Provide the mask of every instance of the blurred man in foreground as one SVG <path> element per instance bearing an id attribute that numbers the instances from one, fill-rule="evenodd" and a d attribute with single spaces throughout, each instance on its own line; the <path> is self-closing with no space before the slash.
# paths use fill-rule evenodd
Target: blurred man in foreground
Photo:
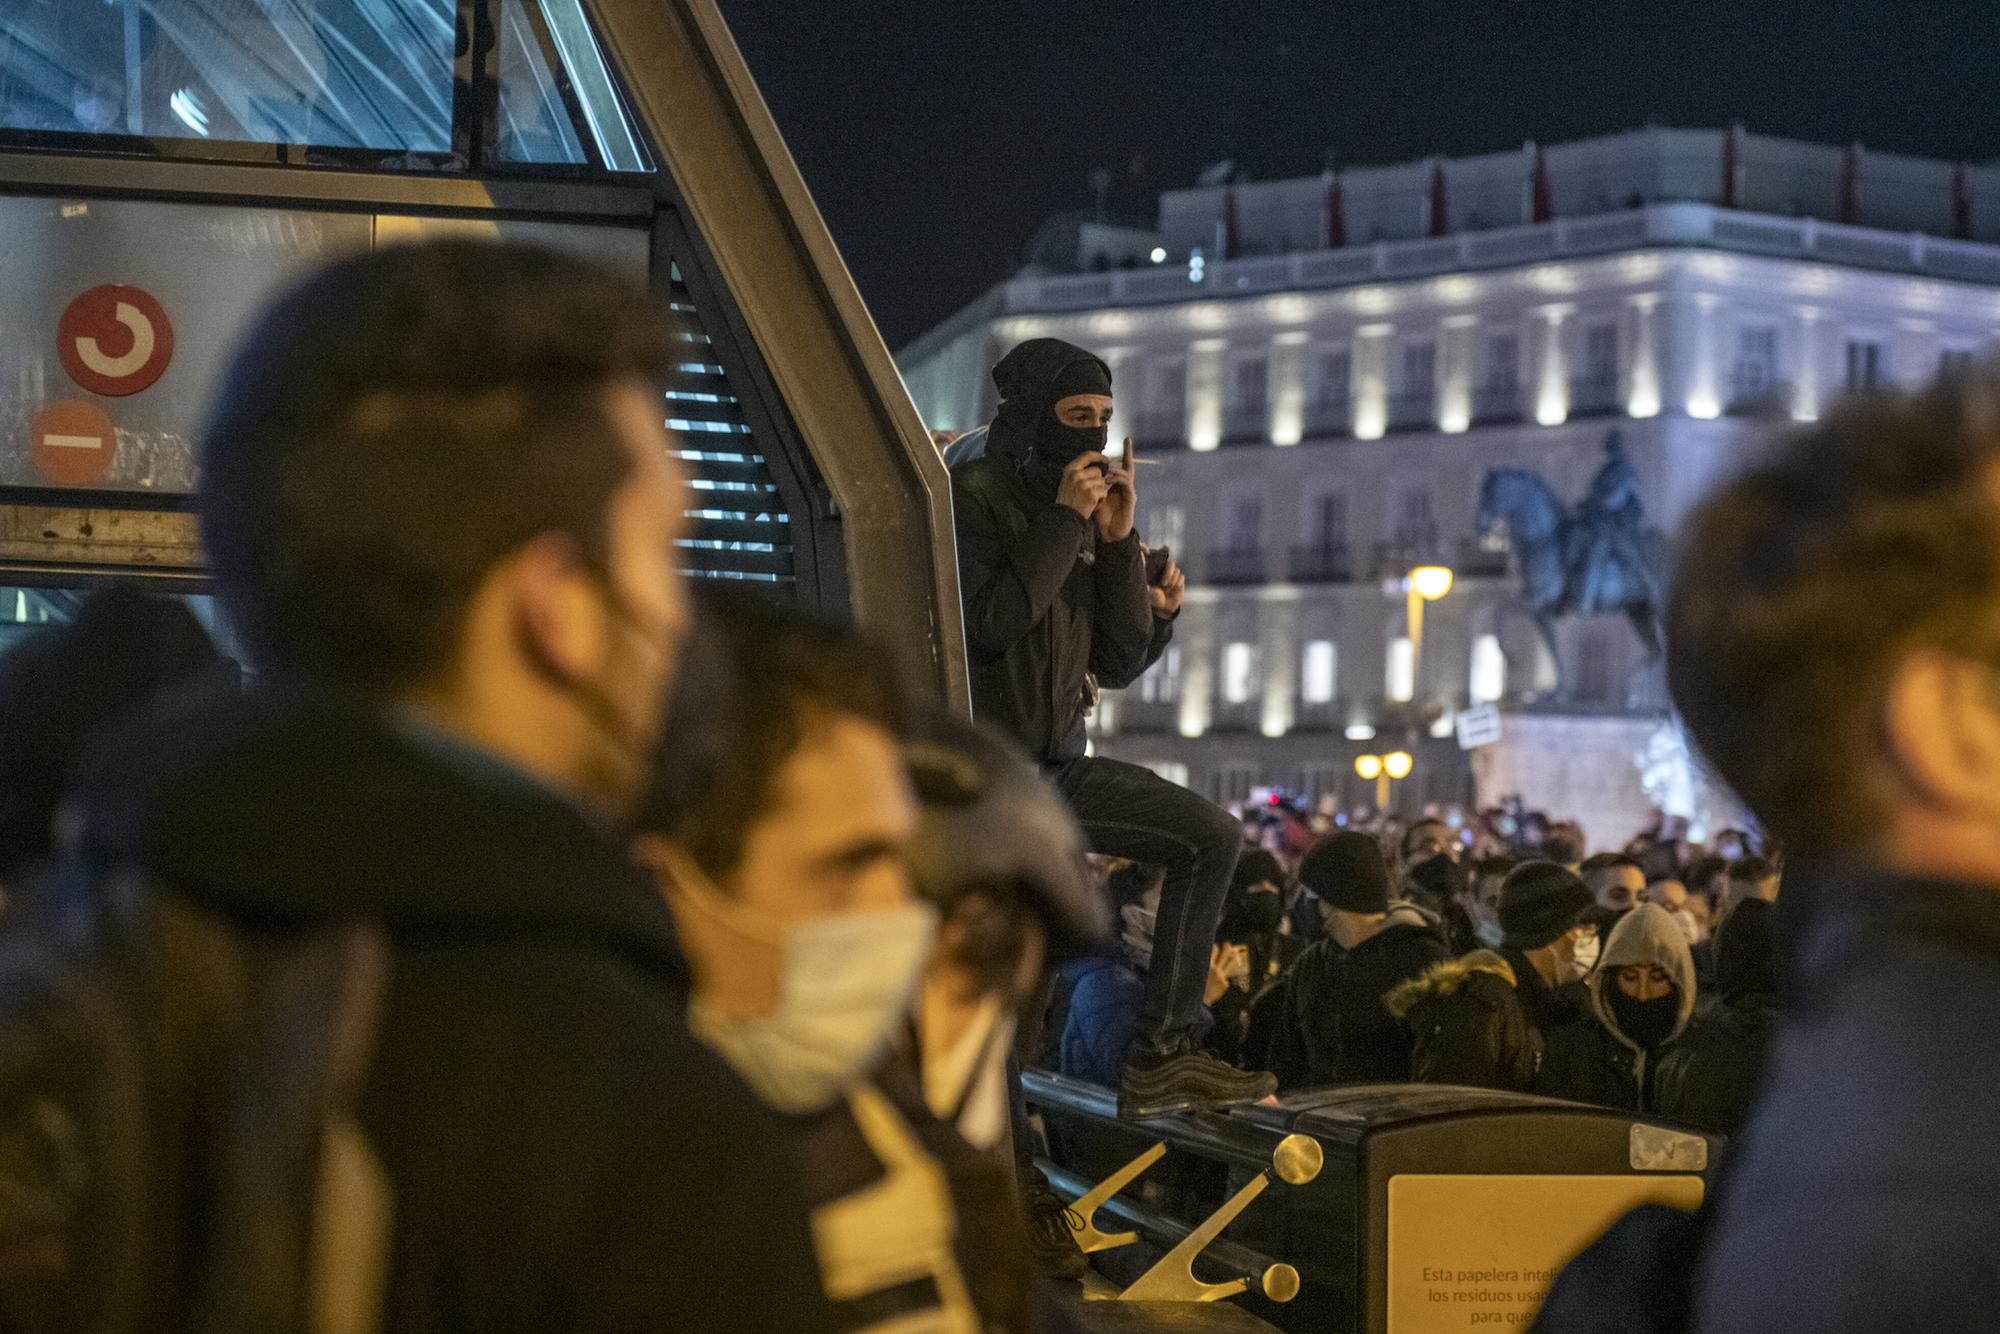
<path id="1" fill-rule="evenodd" d="M 192 1124 L 230 1127 L 228 1145 L 203 1148 L 207 1170 L 178 1180 L 182 1251 L 161 1253 L 154 1328 L 301 1328 L 308 1293 L 273 1267 L 322 1246 L 358 1277 L 339 1294 L 353 1316 L 399 1331 L 825 1328 L 796 1172 L 743 1081 L 686 1031 L 686 967 L 658 891 L 609 831 L 641 792 L 687 610 L 671 554 L 685 503 L 659 400 L 672 353 L 653 303 L 616 276 L 548 250 L 455 241 L 375 252 L 331 265 L 286 294 L 247 333 L 204 437 L 202 534 L 225 610 L 260 675 L 247 697 L 185 704 L 112 748 L 83 789 L 83 861 L 112 875 L 131 870 L 226 928 L 237 951 L 204 978 L 329 936 L 351 945 L 356 989 L 386 978 L 377 1018 L 363 1005 L 335 1021 L 285 992 L 189 1019 L 212 1066 L 197 1066 Z M 328 1074 L 309 1045 L 325 1031 L 329 1051 L 373 1045 L 353 1114 L 288 1158 L 286 1110 Z M 280 1206 L 314 1198 L 320 1205 L 302 1235 Z M 324 1150 L 328 1171 L 286 1182 Z M 226 1276 L 199 1266 L 236 1255 Z"/>

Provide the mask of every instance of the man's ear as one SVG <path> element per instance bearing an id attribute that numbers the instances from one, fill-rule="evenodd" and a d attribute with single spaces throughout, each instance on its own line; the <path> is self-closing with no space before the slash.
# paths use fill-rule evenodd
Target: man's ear
<path id="1" fill-rule="evenodd" d="M 566 534 L 549 532 L 533 537 L 510 560 L 506 569 L 515 628 L 527 653 L 548 672 L 565 681 L 587 679 L 598 669 L 604 643 L 603 606 L 593 587 L 593 580 L 576 539 Z"/>
<path id="2" fill-rule="evenodd" d="M 1919 802 L 1935 808 L 1957 811 L 1977 810 L 2000 816 L 2000 685 L 1982 665 L 1941 651 L 1927 650 L 1908 655 L 1895 669 L 1884 697 L 1882 718 L 1889 752 L 1901 781 Z"/>

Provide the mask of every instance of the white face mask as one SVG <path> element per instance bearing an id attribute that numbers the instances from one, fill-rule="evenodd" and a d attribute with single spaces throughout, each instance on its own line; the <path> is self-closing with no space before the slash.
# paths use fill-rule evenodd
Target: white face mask
<path id="1" fill-rule="evenodd" d="M 1503 943 L 1504 933 L 1496 920 L 1479 918 L 1474 921 L 1474 935 L 1482 945 L 1490 949 L 1499 949 Z"/>
<path id="2" fill-rule="evenodd" d="M 758 921 L 690 868 L 676 868 L 682 901 L 727 922 L 736 932 L 777 942 L 781 957 L 780 1000 L 769 1014 L 746 1017 L 714 1013 L 695 999 L 689 1006 L 689 1026 L 696 1036 L 718 1051 L 770 1107 L 793 1115 L 817 1111 L 833 1104 L 875 1064 L 904 1018 L 932 946 L 937 920 L 936 910 L 926 902 L 876 911 L 810 919 L 775 928 Z"/>
<path id="3" fill-rule="evenodd" d="M 1593 932 L 1579 940 L 1575 946 L 1572 965 L 1572 975 L 1579 980 L 1589 975 L 1596 968 L 1601 950 L 1601 942 L 1597 933 Z"/>
<path id="4" fill-rule="evenodd" d="M 963 1137 L 977 1149 L 992 1148 L 1009 1129 L 1005 1067 L 1014 1039 L 1016 1016 L 996 992 L 983 997 L 977 1013 L 949 1050 L 936 1060 L 926 1060 L 922 1073 L 926 1103 L 936 1116 L 955 1125 Z"/>

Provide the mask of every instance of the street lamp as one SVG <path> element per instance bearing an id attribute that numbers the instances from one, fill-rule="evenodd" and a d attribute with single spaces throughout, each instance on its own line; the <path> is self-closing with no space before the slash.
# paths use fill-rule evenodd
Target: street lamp
<path id="1" fill-rule="evenodd" d="M 1452 590 L 1454 574 L 1448 567 L 1438 565 L 1424 565 L 1411 569 L 1404 582 L 1407 594 L 1407 616 L 1408 632 L 1411 643 L 1411 683 L 1413 696 L 1421 693 L 1419 689 L 1424 604 L 1442 599 Z"/>
<path id="2" fill-rule="evenodd" d="M 1408 752 L 1396 751 L 1385 755 L 1369 754 L 1358 756 L 1355 761 L 1355 771 L 1363 780 L 1377 782 L 1377 810 L 1386 811 L 1390 803 L 1391 783 L 1408 777 L 1413 768 L 1413 758 Z"/>

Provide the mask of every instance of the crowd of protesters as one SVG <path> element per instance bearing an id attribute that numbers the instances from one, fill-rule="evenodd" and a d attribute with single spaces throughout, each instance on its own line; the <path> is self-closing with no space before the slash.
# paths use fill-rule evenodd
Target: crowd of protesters
<path id="1" fill-rule="evenodd" d="M 325 267 L 281 296 L 242 340 L 202 437 L 201 532 L 236 661 L 178 601 L 114 587 L 0 661 L 0 1329 L 47 1330 L 1060 1330 L 1068 1318 L 1045 1280 L 1083 1271 L 1074 1218 L 1041 1175 L 1017 1063 L 1023 1054 L 1111 1090 L 1133 1119 L 1334 1085 L 1437 1081 L 1589 1102 L 1732 1137 L 1714 1209 L 1629 1215 L 1564 1273 L 1543 1328 L 1652 1328 L 1676 1301 L 1706 1329 L 1972 1328 L 1925 1286 L 1942 1269 L 1989 1281 L 1992 1118 L 1980 1055 L 2000 1030 L 1988 885 L 2000 882 L 2000 693 L 1993 684 L 2000 400 L 1982 381 L 1846 409 L 1703 508 L 1670 618 L 1670 681 L 1693 734 L 1767 829 L 1697 839 L 1666 818 L 1616 849 L 1520 804 L 1410 820 L 1266 800 L 1234 813 L 1083 745 L 1096 693 L 1135 680 L 1171 642 L 1184 580 L 1136 531 L 1136 460 L 1109 447 L 1110 369 L 1071 344 L 1034 339 L 999 363 L 1000 417 L 952 461 L 976 726 L 913 699 L 859 631 L 735 589 L 693 591 L 672 560 L 689 505 L 656 397 L 674 353 L 650 299 L 587 262 L 537 249 L 457 240 L 388 249 Z M 1970 1134 L 1969 1163 L 1943 1196 L 1927 1155 L 1945 1130 Z M 1856 1278 L 1884 1229 L 1916 1264 L 1866 1288 Z M 1843 616 L 1844 580 L 1872 589 Z"/>
<path id="2" fill-rule="evenodd" d="M 1441 808 L 1405 824 L 1377 811 L 1310 810 L 1277 794 L 1245 811 L 1244 847 L 1211 951 L 1204 1041 L 1216 1056 L 1274 1075 L 1281 1091 L 1350 1083 L 1435 1082 L 1509 1089 L 1642 1112 L 1727 1135 L 1740 1127 L 1775 1017 L 1776 989 L 1770 918 L 1781 876 L 1753 833 L 1725 829 L 1712 840 L 1733 859 L 1691 842 L 1678 821 L 1659 821 L 1618 850 L 1585 855 L 1580 830 L 1513 807 L 1473 814 Z M 1116 953 L 1071 963 L 1055 1004 L 1062 1020 L 1044 1055 L 1065 1074 L 1111 1083 L 1131 1035 L 1151 942 L 1146 930 L 1159 876 L 1144 866 L 1108 858 L 1103 867 L 1105 890 L 1124 922 Z"/>

